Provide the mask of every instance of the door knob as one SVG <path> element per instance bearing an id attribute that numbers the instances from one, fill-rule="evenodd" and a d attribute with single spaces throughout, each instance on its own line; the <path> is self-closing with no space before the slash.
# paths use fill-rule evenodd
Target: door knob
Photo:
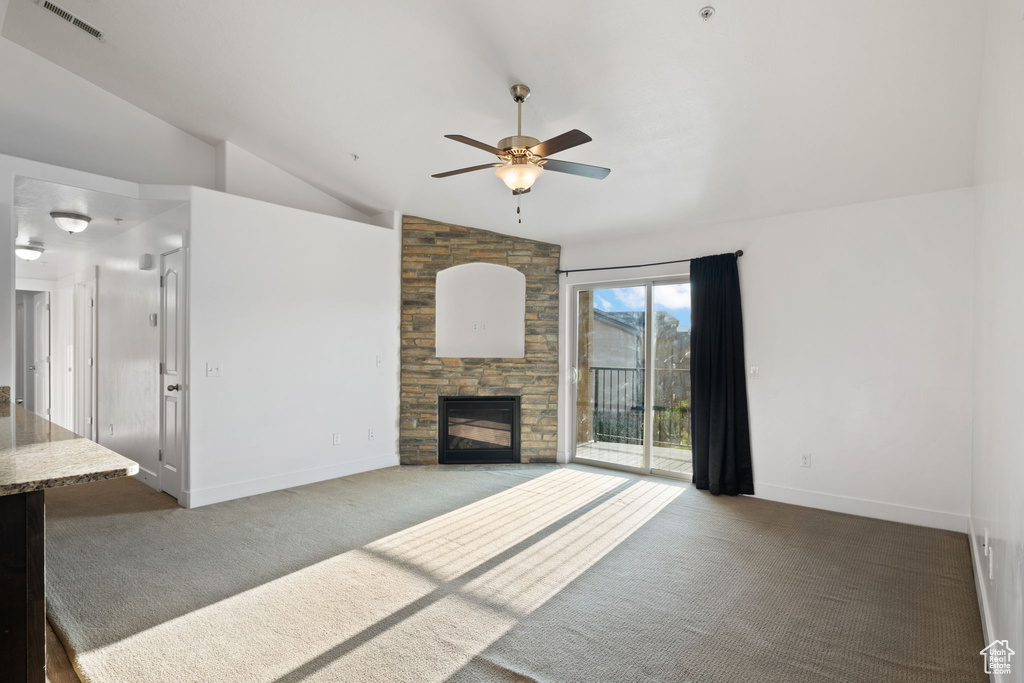
<path id="1" fill-rule="evenodd" d="M 179 391 L 180 389 L 180 384 L 174 384 L 172 385 L 168 385 L 167 388 L 168 391 Z"/>

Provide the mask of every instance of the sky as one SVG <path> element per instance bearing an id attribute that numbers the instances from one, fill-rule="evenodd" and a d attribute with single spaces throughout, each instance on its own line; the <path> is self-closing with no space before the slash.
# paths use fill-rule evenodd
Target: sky
<path id="1" fill-rule="evenodd" d="M 689 329 L 691 325 L 690 316 L 690 283 L 659 285 L 654 286 L 654 310 L 668 312 L 680 321 L 678 329 Z M 610 312 L 627 311 L 645 311 L 645 288 L 641 286 L 594 290 L 594 308 Z"/>

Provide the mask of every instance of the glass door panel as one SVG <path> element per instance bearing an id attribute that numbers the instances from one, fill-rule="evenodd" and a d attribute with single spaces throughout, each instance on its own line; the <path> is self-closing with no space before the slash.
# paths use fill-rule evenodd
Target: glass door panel
<path id="1" fill-rule="evenodd" d="M 690 283 L 658 284 L 652 286 L 653 322 L 652 402 L 653 420 L 651 434 L 651 469 L 692 477 L 691 428 L 690 410 L 691 402 L 690 359 Z"/>
<path id="2" fill-rule="evenodd" d="M 647 290 L 644 286 L 579 291 L 577 304 L 576 413 L 576 458 L 636 468 L 646 468 L 644 448 Z"/>

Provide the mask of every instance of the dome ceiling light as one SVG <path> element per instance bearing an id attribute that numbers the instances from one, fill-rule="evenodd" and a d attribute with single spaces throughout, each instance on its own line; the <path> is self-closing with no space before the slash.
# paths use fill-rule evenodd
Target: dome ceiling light
<path id="1" fill-rule="evenodd" d="M 17 257 L 27 261 L 34 261 L 39 259 L 43 254 L 45 250 L 41 244 L 17 244 L 15 246 L 15 253 Z"/>
<path id="2" fill-rule="evenodd" d="M 59 228 L 71 234 L 79 233 L 85 230 L 88 226 L 92 219 L 88 216 L 80 214 L 67 212 L 51 212 L 50 216 L 55 222 Z"/>

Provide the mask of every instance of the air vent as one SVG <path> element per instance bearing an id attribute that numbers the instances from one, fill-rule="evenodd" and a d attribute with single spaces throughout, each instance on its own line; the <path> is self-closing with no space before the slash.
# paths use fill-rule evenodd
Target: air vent
<path id="1" fill-rule="evenodd" d="M 84 21 L 64 8 L 48 0 L 36 0 L 37 4 L 80 29 L 98 40 L 102 40 L 103 34 L 100 30 Z"/>

